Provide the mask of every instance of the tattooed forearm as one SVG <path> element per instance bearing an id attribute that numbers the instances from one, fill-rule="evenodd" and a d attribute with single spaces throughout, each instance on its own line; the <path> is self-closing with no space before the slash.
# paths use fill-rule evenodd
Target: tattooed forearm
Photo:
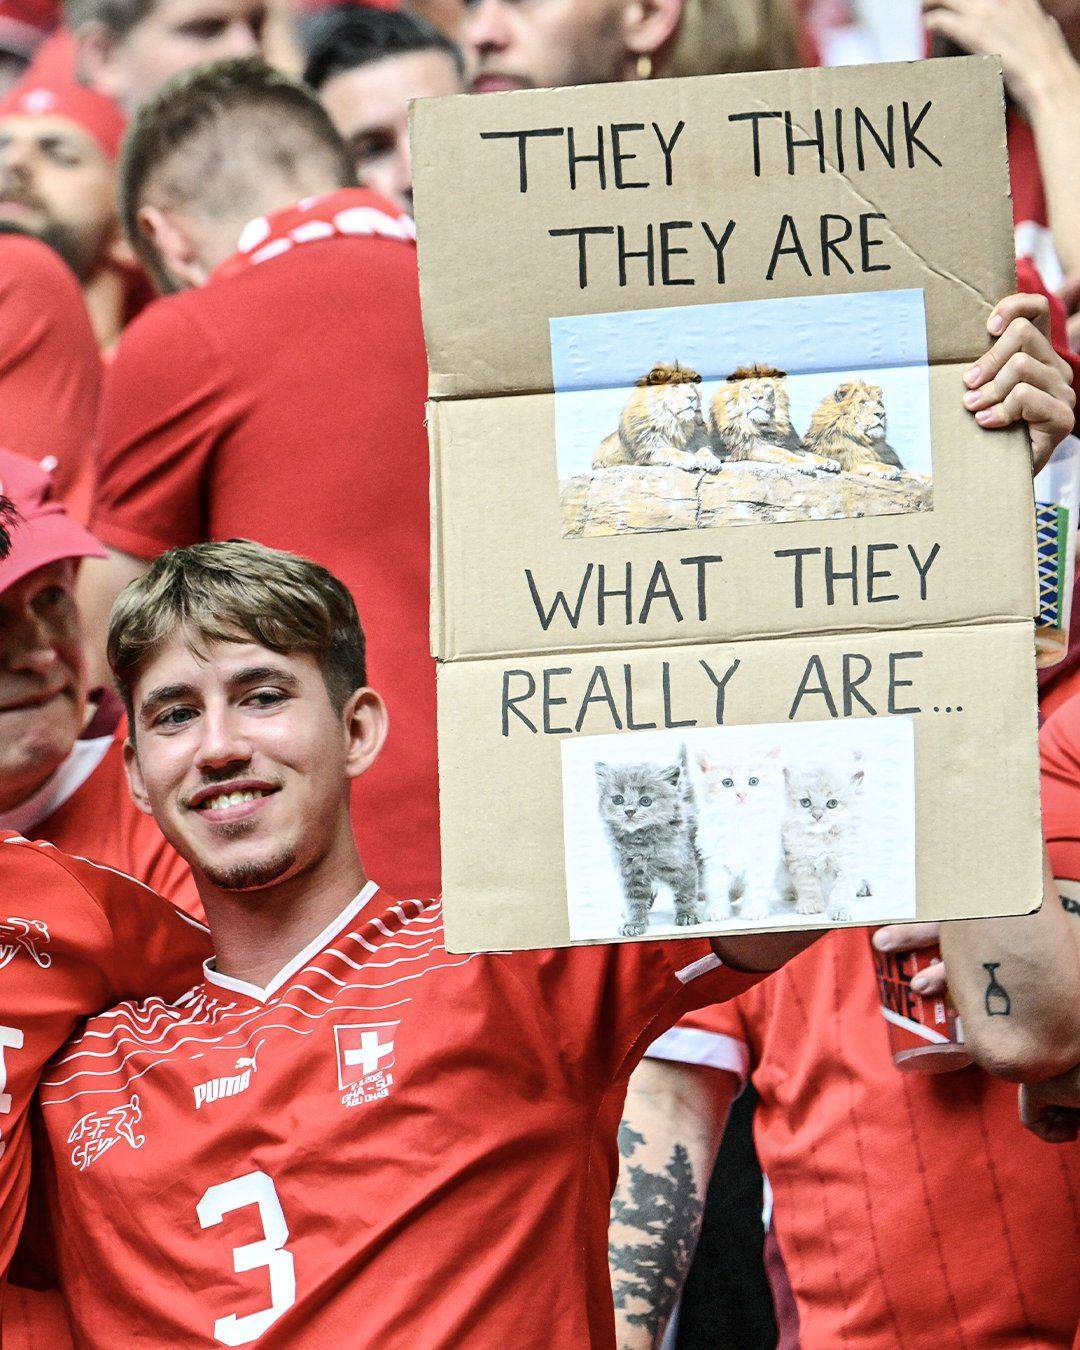
<path id="1" fill-rule="evenodd" d="M 1075 899 L 1064 895 L 1060 897 L 1062 906 L 1066 913 L 1073 915 L 1080 916 L 1080 900 Z"/>
<path id="2" fill-rule="evenodd" d="M 1011 1012 L 1011 998 L 1007 991 L 998 978 L 996 973 L 1001 966 L 1001 962 L 982 963 L 983 969 L 988 973 L 989 979 L 984 995 L 984 1002 L 985 1010 L 988 1016 L 1009 1016 Z"/>
<path id="3" fill-rule="evenodd" d="M 664 1328 L 680 1292 L 694 1251 L 704 1209 L 698 1196 L 693 1167 L 686 1147 L 677 1143 L 663 1172 L 655 1172 L 634 1164 L 626 1169 L 612 1204 L 609 1254 L 615 1306 L 630 1325 L 641 1327 L 653 1336 Z"/>

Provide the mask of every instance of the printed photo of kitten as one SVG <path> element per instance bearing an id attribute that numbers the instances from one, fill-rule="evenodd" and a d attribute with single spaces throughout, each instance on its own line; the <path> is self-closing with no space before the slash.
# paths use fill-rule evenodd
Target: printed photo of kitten
<path id="1" fill-rule="evenodd" d="M 700 868 L 696 845 L 696 816 L 687 773 L 686 746 L 682 747 L 678 760 L 665 766 L 651 763 L 611 764 L 595 763 L 599 814 L 605 827 L 622 888 L 623 922 L 620 931 L 623 936 L 644 935 L 659 886 L 666 883 L 673 890 L 676 924 L 681 927 L 700 923 Z"/>
<path id="2" fill-rule="evenodd" d="M 757 755 L 721 754 L 699 750 L 694 757 L 693 783 L 698 809 L 698 846 L 708 921 L 731 918 L 734 903 L 739 904 L 739 917 L 749 923 L 766 918 L 778 907 L 781 861 L 780 820 L 783 795 L 779 745 Z"/>
<path id="3" fill-rule="evenodd" d="M 851 922 L 859 900 L 872 892 L 866 877 L 866 859 L 863 844 L 862 809 L 865 772 L 861 756 L 857 750 L 837 763 L 784 768 L 786 807 L 782 830 L 784 860 L 794 894 L 796 913 L 804 916 L 825 913 L 830 922 Z"/>
<path id="4" fill-rule="evenodd" d="M 651 729 L 604 736 L 568 737 L 562 742 L 564 835 L 568 913 L 571 941 L 613 941 L 629 938 L 681 937 L 791 927 L 902 922 L 916 918 L 915 738 L 912 718 L 899 716 L 831 721 L 698 727 L 677 731 Z"/>

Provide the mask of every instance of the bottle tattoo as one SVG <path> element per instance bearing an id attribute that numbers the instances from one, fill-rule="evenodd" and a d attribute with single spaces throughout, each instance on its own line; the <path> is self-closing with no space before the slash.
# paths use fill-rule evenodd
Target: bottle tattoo
<path id="1" fill-rule="evenodd" d="M 996 973 L 1001 963 L 997 962 L 983 963 L 983 969 L 988 973 L 989 981 L 984 997 L 984 1006 L 988 1016 L 1009 1016 L 1011 1012 L 1011 998 L 1006 990 L 996 977 Z"/>

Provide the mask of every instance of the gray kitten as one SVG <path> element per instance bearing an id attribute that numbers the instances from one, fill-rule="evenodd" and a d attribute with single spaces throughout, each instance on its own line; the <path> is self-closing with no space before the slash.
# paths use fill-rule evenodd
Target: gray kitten
<path id="1" fill-rule="evenodd" d="M 624 921 L 620 930 L 625 937 L 644 934 L 659 882 L 668 883 L 674 892 L 676 925 L 685 926 L 700 923 L 700 868 L 696 845 L 697 814 L 690 788 L 684 745 L 678 761 L 664 766 L 651 763 L 617 764 L 596 763 L 599 814 L 609 838 L 621 882 L 624 904 Z"/>

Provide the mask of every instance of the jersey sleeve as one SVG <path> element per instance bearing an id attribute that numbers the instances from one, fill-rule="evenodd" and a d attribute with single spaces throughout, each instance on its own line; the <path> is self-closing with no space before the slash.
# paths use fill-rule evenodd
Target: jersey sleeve
<path id="1" fill-rule="evenodd" d="M 155 997 L 171 1001 L 191 988 L 202 975 L 202 963 L 211 951 L 208 931 L 140 882 L 108 866 L 51 850 L 61 868 L 82 893 L 83 903 L 94 907 L 101 920 L 97 927 L 97 941 L 86 956 L 97 965 L 107 986 L 107 1002 L 87 1009 L 87 1016 L 115 1003 Z"/>
<path id="2" fill-rule="evenodd" d="M 766 976 L 724 967 L 707 940 L 673 940 L 665 942 L 628 943 L 517 954 L 509 958 L 550 1021 L 565 1064 L 583 1089 L 607 1090 L 614 1081 L 628 1076 L 654 1040 L 692 1010 L 725 1001 L 753 987 Z"/>
<path id="3" fill-rule="evenodd" d="M 185 305 L 186 295 L 168 297 L 151 305 L 125 333 L 106 376 L 102 397 L 96 479 L 91 512 L 91 528 L 102 541 L 116 550 L 150 560 L 171 547 L 191 545 L 205 537 L 205 480 L 214 450 L 231 417 L 227 375 L 222 358 Z"/>
<path id="4" fill-rule="evenodd" d="M 1080 694 L 1067 700 L 1047 720 L 1040 733 L 1041 780 L 1044 835 L 1054 876 L 1059 879 L 1080 882 Z"/>
<path id="5" fill-rule="evenodd" d="M 720 1004 L 714 1004 L 689 1012 L 651 1043 L 645 1057 L 714 1068 L 732 1073 L 744 1084 L 750 1069 L 750 1051 L 743 998 L 734 998 Z"/>

